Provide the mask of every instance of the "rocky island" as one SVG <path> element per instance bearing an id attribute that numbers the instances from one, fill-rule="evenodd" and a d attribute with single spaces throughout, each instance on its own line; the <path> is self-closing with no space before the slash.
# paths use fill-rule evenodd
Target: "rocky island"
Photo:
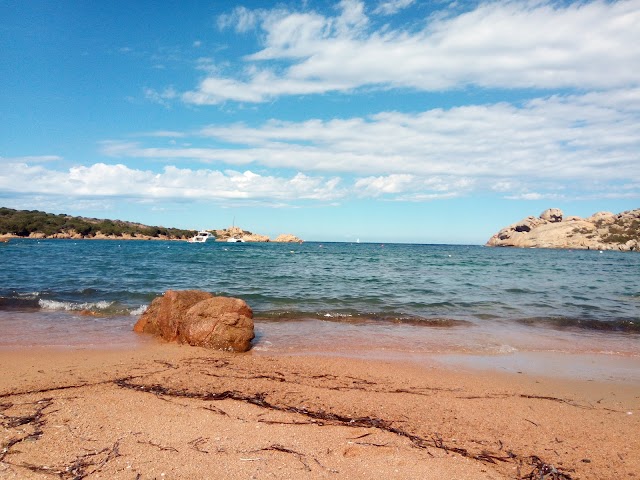
<path id="1" fill-rule="evenodd" d="M 640 251 L 640 209 L 631 210 L 616 214 L 609 212 L 598 212 L 587 218 L 572 216 L 565 217 L 561 209 L 551 208 L 546 210 L 538 217 L 530 216 L 502 229 L 490 238 L 486 245 L 491 246 L 534 248 L 584 249 L 601 250 Z"/>
<path id="2" fill-rule="evenodd" d="M 233 226 L 226 229 L 218 230 L 213 230 L 213 234 L 215 235 L 216 241 L 227 241 L 232 238 L 246 242 L 268 242 L 291 243 L 302 243 L 303 241 L 299 238 L 291 234 L 280 234 L 272 241 L 269 236 L 254 233 L 244 230 L 239 227 Z"/>

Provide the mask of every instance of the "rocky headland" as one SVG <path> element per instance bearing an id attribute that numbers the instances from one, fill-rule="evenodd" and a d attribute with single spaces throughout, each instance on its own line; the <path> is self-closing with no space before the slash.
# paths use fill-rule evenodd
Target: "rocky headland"
<path id="1" fill-rule="evenodd" d="M 194 237 L 198 231 L 158 226 L 151 226 L 128 221 L 71 216 L 64 214 L 55 214 L 34 210 L 17 210 L 4 207 L 0 207 L 0 243 L 6 243 L 12 238 L 51 239 L 57 239 L 136 240 L 188 240 Z M 273 241 L 267 236 L 246 231 L 235 225 L 226 229 L 208 230 L 213 233 L 217 241 L 226 241 L 232 238 L 246 242 L 284 242 L 301 243 L 302 239 L 290 234 L 280 234 Z"/>
<path id="2" fill-rule="evenodd" d="M 134 240 L 180 240 L 192 237 L 197 232 L 190 230 L 145 225 L 135 222 L 74 216 L 63 214 L 54 214 L 36 210 L 17 210 L 4 207 L 0 207 L 0 236 L 5 240 L 10 238 L 55 239 L 101 239 Z"/>
<path id="3" fill-rule="evenodd" d="M 565 217 L 561 209 L 551 208 L 546 210 L 538 217 L 530 216 L 502 229 L 491 237 L 486 245 L 509 247 L 607 250 L 634 251 L 640 251 L 640 209 L 631 210 L 616 214 L 609 212 L 598 212 L 587 218 L 572 216 Z"/>

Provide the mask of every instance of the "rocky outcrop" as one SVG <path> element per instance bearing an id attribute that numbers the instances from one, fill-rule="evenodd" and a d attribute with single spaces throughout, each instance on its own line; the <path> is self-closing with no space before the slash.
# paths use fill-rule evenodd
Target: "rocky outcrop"
<path id="1" fill-rule="evenodd" d="M 274 242 L 289 243 L 302 243 L 302 240 L 296 236 L 295 236 L 291 234 L 282 234 L 277 236 Z"/>
<path id="2" fill-rule="evenodd" d="M 216 241 L 226 242 L 227 240 L 232 239 L 241 240 L 245 242 L 269 242 L 270 238 L 265 235 L 255 234 L 251 232 L 243 230 L 239 227 L 232 226 L 226 229 L 219 230 L 215 230 Z"/>
<path id="3" fill-rule="evenodd" d="M 239 227 L 233 226 L 226 229 L 219 230 L 215 230 L 216 241 L 225 242 L 232 238 L 246 242 L 270 242 L 271 240 L 269 236 L 254 233 L 243 230 Z M 301 243 L 302 241 L 296 236 L 289 234 L 281 234 L 273 241 L 278 242 L 292 242 Z"/>
<path id="4" fill-rule="evenodd" d="M 553 223 L 561 222 L 563 218 L 563 214 L 562 210 L 555 208 L 551 208 L 546 210 L 540 215 L 540 219 L 548 222 Z"/>
<path id="5" fill-rule="evenodd" d="M 561 209 L 553 208 L 544 211 L 539 217 L 531 216 L 502 229 L 488 240 L 487 246 L 506 246 L 528 248 L 556 248 L 635 251 L 640 251 L 640 209 L 632 210 L 616 214 L 608 212 L 599 212 L 585 219 L 575 216 L 565 217 Z"/>
<path id="6" fill-rule="evenodd" d="M 240 238 L 246 242 L 270 242 L 270 238 L 269 237 L 265 235 L 255 234 L 251 233 L 253 234 L 244 235 L 240 237 Z"/>
<path id="7" fill-rule="evenodd" d="M 162 297 L 155 298 L 135 325 L 133 331 L 153 334 L 169 341 L 174 341 L 207 348 L 243 352 L 250 349 L 254 333 L 253 314 L 251 308 L 241 299 L 222 297 L 214 297 L 211 293 L 195 290 L 177 291 L 167 290 Z"/>

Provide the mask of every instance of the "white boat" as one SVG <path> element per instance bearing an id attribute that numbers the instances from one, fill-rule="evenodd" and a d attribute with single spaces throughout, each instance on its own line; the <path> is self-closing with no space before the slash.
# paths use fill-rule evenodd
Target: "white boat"
<path id="1" fill-rule="evenodd" d="M 193 237 L 188 240 L 189 243 L 205 243 L 209 238 L 213 238 L 214 237 L 213 233 L 210 232 L 205 230 L 201 230 L 203 231 L 200 231 Z"/>
<path id="2" fill-rule="evenodd" d="M 228 241 L 226 242 L 231 243 L 243 243 L 245 242 L 243 239 L 239 238 L 232 237 L 226 240 Z"/>

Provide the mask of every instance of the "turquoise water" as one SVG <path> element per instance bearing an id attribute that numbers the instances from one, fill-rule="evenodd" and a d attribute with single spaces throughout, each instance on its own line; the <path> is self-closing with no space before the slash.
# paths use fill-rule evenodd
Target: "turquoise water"
<path id="1" fill-rule="evenodd" d="M 0 320 L 3 330 L 0 345 L 93 343 L 89 339 L 101 338 L 100 342 L 125 342 L 135 337 L 129 330 L 151 299 L 168 289 L 201 289 L 215 294 L 244 298 L 254 310 L 257 335 L 256 350 L 310 348 L 320 352 L 342 347 L 413 352 L 489 352 L 501 354 L 517 351 L 575 351 L 640 356 L 640 257 L 639 253 L 488 248 L 477 246 L 323 243 L 286 244 L 262 243 L 229 244 L 225 243 L 190 244 L 185 242 L 22 240 L 0 245 Z M 87 317 L 86 310 L 100 315 Z"/>

